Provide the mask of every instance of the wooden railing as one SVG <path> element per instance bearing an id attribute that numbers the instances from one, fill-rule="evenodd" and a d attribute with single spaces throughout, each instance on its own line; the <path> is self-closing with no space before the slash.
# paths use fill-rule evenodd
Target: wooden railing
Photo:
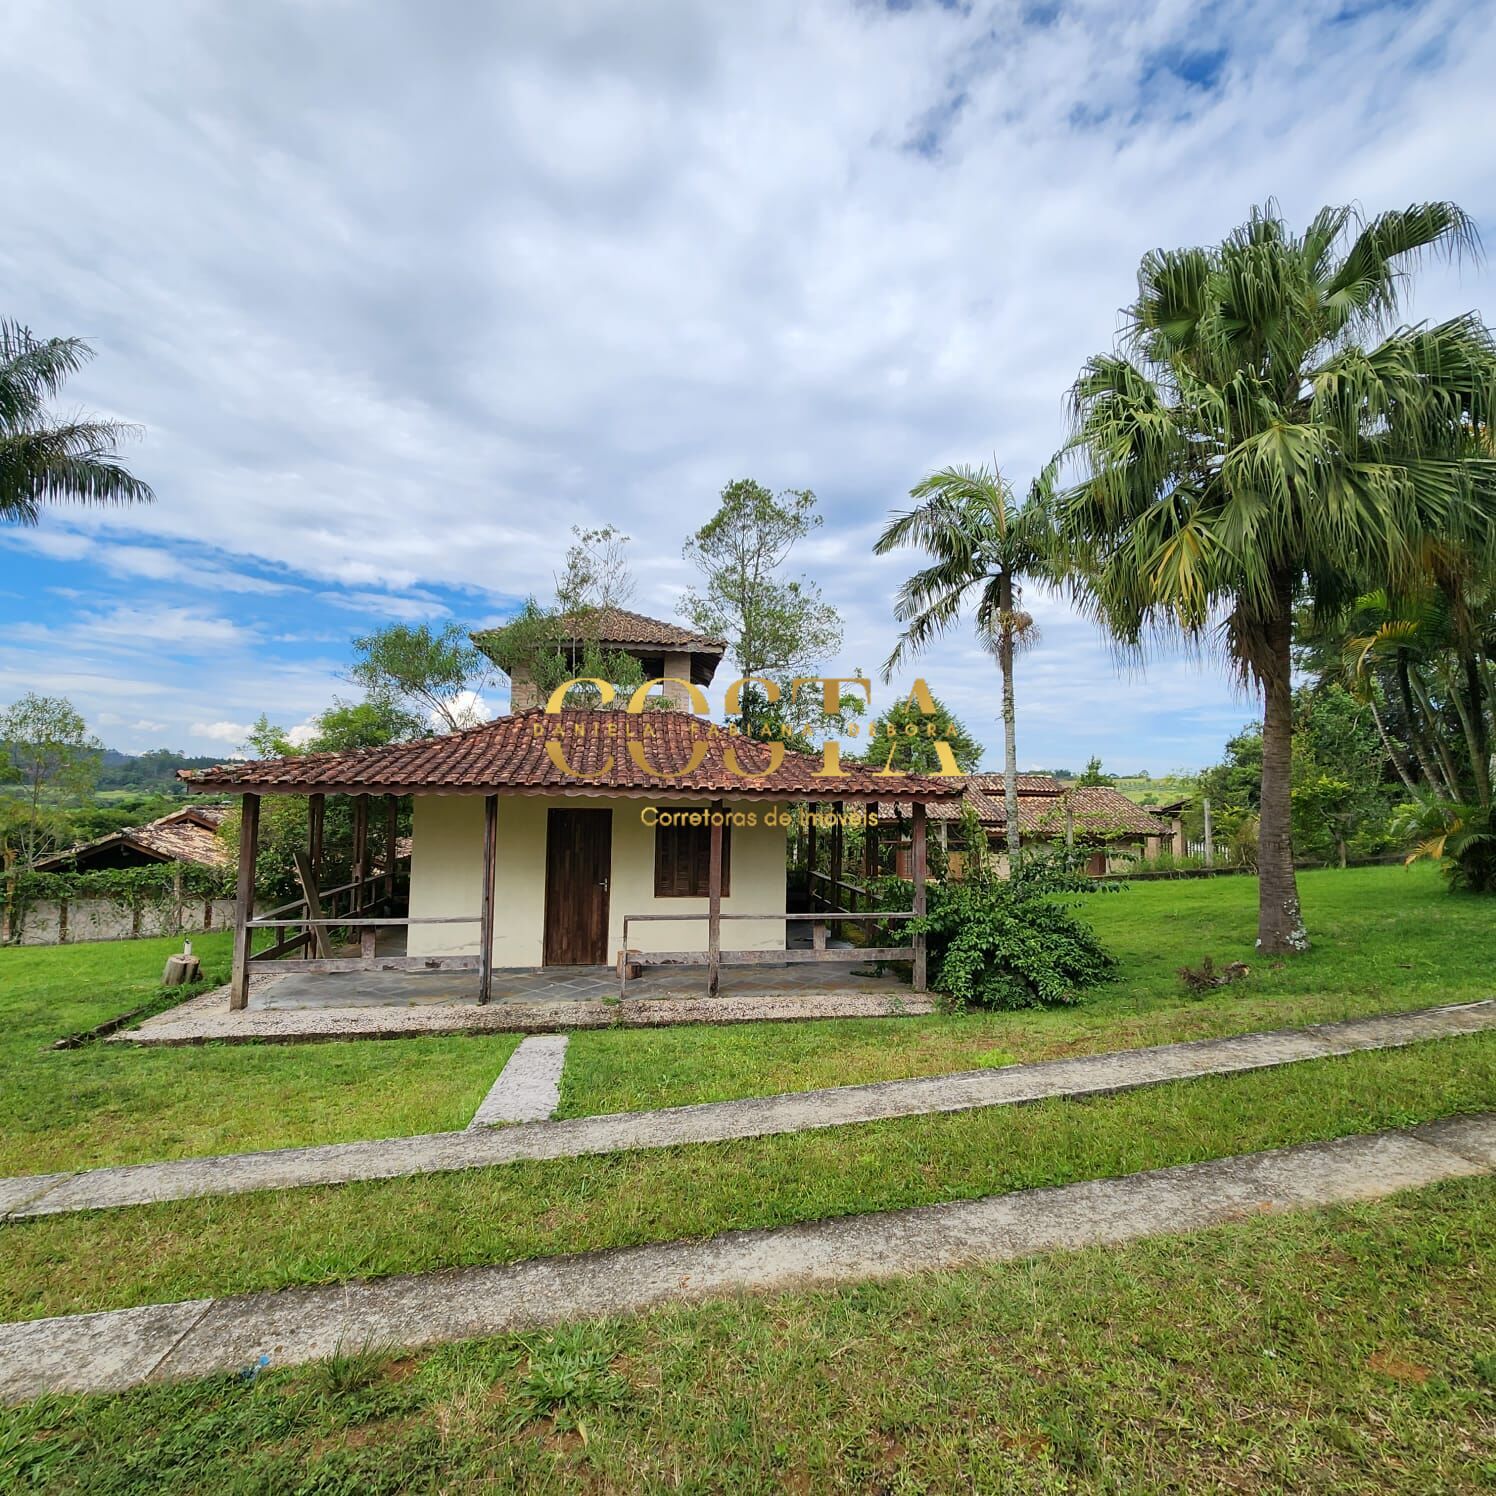
<path id="1" fill-rule="evenodd" d="M 696 965 L 770 965 L 834 961 L 910 961 L 921 969 L 925 936 L 915 933 L 909 946 L 875 946 L 867 943 L 854 949 L 827 948 L 828 925 L 845 921 L 868 925 L 867 940 L 872 940 L 878 925 L 908 921 L 917 917 L 914 913 L 879 911 L 856 913 L 838 911 L 835 922 L 811 913 L 789 912 L 718 914 L 719 922 L 746 921 L 812 924 L 812 947 L 738 951 L 725 950 L 644 952 L 629 949 L 629 926 L 639 924 L 711 920 L 709 913 L 673 914 L 625 914 L 622 924 L 622 946 L 617 957 L 620 997 L 625 996 L 631 968 Z"/>
<path id="2" fill-rule="evenodd" d="M 245 922 L 251 938 L 256 930 L 285 931 L 269 947 L 249 953 L 251 965 L 274 961 L 276 972 L 310 971 L 333 972 L 380 970 L 478 970 L 480 956 L 379 956 L 375 947 L 379 929 L 439 924 L 481 924 L 482 914 L 454 916 L 398 916 L 377 912 L 395 901 L 405 876 L 381 871 L 327 890 L 317 889 Z M 332 955 L 331 936 L 344 931 L 349 939 L 357 932 L 359 955 Z M 287 954 L 311 946 L 317 955 L 292 958 Z"/>

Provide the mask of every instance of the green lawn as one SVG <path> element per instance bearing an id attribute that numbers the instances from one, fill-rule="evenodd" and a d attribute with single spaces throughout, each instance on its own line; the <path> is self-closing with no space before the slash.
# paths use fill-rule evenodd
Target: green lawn
<path id="1" fill-rule="evenodd" d="M 0 1319 L 28 1318 L 160 1301 L 544 1256 L 974 1197 L 1102 1177 L 1415 1123 L 1450 1114 L 1496 1109 L 1496 1032 L 1086 1099 L 1065 1099 L 723 1143 L 516 1164 L 488 1169 L 44 1217 L 0 1226 Z"/>
<path id="2" fill-rule="evenodd" d="M 1488 1180 L 1457 1182 L 1371 1205 L 1254 1220 L 1185 1237 L 851 1287 L 725 1301 L 516 1337 L 470 1342 L 396 1360 L 361 1356 L 242 1381 L 232 1376 L 102 1398 L 51 1398 L 0 1414 L 0 1486 L 61 1492 L 148 1489 L 159 1492 L 282 1491 L 1095 1492 L 1479 1492 L 1496 1482 L 1491 1410 L 1496 1378 L 1496 1190 Z"/>
<path id="3" fill-rule="evenodd" d="M 1213 1036 L 1496 996 L 1496 901 L 1451 896 L 1431 865 L 1302 872 L 1299 881 L 1314 949 L 1289 961 L 1259 961 L 1254 951 L 1257 881 L 1244 877 L 1139 883 L 1120 893 L 1089 895 L 1081 909 L 1122 963 L 1117 981 L 1090 993 L 1080 1007 L 1053 1011 L 906 1019 L 578 1033 L 572 1040 L 563 1082 L 562 1116 L 651 1108 L 903 1077 Z M 1210 954 L 1219 966 L 1241 959 L 1253 969 L 1247 981 L 1198 1000 L 1188 998 L 1176 971 Z"/>
<path id="4" fill-rule="evenodd" d="M 1260 963 L 1251 952 L 1256 884 L 1247 878 L 1150 883 L 1085 899 L 1084 910 L 1122 961 L 1118 980 L 1068 1010 L 905 1019 L 578 1032 L 573 1038 L 563 1082 L 562 1115 L 583 1115 L 901 1077 L 1316 1021 L 1493 995 L 1496 982 L 1496 906 L 1448 895 L 1431 867 L 1309 872 L 1300 879 L 1316 948 L 1288 963 Z M 47 1044 L 152 999 L 172 939 L 42 948 L 0 948 L 0 1173 L 36 1172 L 464 1127 L 517 1041 L 503 1036 L 260 1046 L 226 1045 L 150 1050 L 105 1044 L 55 1053 Z M 1175 968 L 1210 953 L 1220 963 L 1239 958 L 1254 966 L 1249 981 L 1196 1001 L 1186 998 Z M 195 942 L 211 977 L 226 975 L 227 936 L 213 933 Z"/>
<path id="5" fill-rule="evenodd" d="M 0 1173 L 29 1173 L 465 1127 L 518 1041 L 513 1036 L 441 1037 L 405 1041 L 148 1049 L 101 1043 L 61 1052 L 46 1047 L 64 1034 L 82 1031 L 154 998 L 166 956 L 181 947 L 176 938 L 41 948 L 0 947 Z M 228 935 L 208 933 L 193 942 L 210 978 L 226 979 Z"/>

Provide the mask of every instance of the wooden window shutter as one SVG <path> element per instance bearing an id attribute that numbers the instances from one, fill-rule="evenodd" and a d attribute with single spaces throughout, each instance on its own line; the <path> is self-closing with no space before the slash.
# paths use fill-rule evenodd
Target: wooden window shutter
<path id="1" fill-rule="evenodd" d="M 655 843 L 655 896 L 663 898 L 676 897 L 709 897 L 710 865 L 710 827 L 678 826 L 656 826 Z M 725 898 L 730 893 L 731 826 L 723 826 L 723 845 L 722 894 Z"/>

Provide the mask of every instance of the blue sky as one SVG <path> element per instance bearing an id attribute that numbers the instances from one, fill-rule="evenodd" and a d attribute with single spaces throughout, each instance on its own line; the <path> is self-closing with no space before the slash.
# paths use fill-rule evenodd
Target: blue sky
<path id="1" fill-rule="evenodd" d="M 1064 436 L 1064 393 L 1086 355 L 1109 346 L 1140 255 L 1152 246 L 1219 239 L 1269 194 L 1299 223 L 1324 202 L 1358 201 L 1366 210 L 1453 197 L 1494 237 L 1496 177 L 1488 140 L 1496 35 L 1486 4 L 872 4 L 827 0 L 747 6 L 570 0 L 541 4 L 100 4 L 20 0 L 0 14 L 8 230 L 0 241 L 1 310 L 40 331 L 88 336 L 99 355 L 67 399 L 144 427 L 128 458 L 159 494 L 152 509 L 103 515 L 54 511 L 37 530 L 0 530 L 0 703 L 30 689 L 69 694 L 110 746 L 230 753 L 259 712 L 294 727 L 341 693 L 353 635 L 395 619 L 489 623 L 550 583 L 573 524 L 616 523 L 632 535 L 640 610 L 669 618 L 691 576 L 679 546 L 730 478 L 815 489 L 828 522 L 798 558 L 844 618 L 841 672 L 874 671 L 895 637 L 889 600 L 910 559 L 871 557 L 872 537 L 930 467 L 994 457 L 1021 487 Z M 1167 658 L 1122 672 L 1093 628 L 1052 597 L 1032 598 L 1042 640 L 1020 666 L 1020 760 L 1027 765 L 1201 766 L 1254 710 L 1214 664 Z M 931 652 L 920 671 L 996 751 L 996 682 L 991 663 L 964 633 Z M 1493 307 L 1489 267 L 1433 267 L 1419 279 L 1414 318 Z"/>

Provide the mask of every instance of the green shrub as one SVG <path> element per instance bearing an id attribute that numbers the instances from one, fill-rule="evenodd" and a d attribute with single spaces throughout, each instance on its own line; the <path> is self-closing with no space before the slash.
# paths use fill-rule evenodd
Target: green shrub
<path id="1" fill-rule="evenodd" d="M 1092 931 L 1064 900 L 1063 895 L 1113 890 L 1119 885 L 1099 883 L 1068 866 L 1066 858 L 1025 852 L 1014 877 L 975 876 L 959 882 L 930 884 L 925 918 L 901 923 L 892 937 L 902 941 L 924 933 L 932 987 L 960 1010 L 970 1006 L 1004 1010 L 1076 1004 L 1085 989 L 1109 979 L 1117 964 Z M 909 909 L 913 890 L 903 880 L 881 880 L 881 907 Z"/>
<path id="2" fill-rule="evenodd" d="M 1404 836 L 1418 839 L 1405 860 L 1409 863 L 1424 858 L 1438 861 L 1452 889 L 1482 894 L 1496 894 L 1496 807 L 1437 802 L 1432 804 L 1407 804 L 1400 809 L 1394 826 Z"/>

